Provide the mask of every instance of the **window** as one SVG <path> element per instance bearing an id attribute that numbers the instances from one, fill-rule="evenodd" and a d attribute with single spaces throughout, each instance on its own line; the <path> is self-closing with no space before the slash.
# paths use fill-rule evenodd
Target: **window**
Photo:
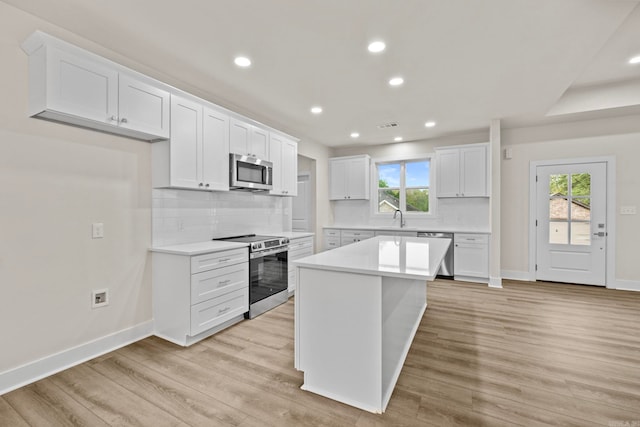
<path id="1" fill-rule="evenodd" d="M 410 213 L 425 214 L 430 213 L 430 160 L 425 158 L 420 160 L 413 160 L 377 163 L 376 165 L 378 182 L 377 197 L 377 213 L 392 213 L 397 209 Z"/>

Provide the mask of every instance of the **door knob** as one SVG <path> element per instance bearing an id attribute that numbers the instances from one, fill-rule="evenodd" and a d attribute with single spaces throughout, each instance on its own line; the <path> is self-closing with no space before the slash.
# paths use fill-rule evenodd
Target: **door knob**
<path id="1" fill-rule="evenodd" d="M 121 123 L 128 123 L 128 120 L 126 118 L 122 118 L 121 121 Z"/>
<path id="2" fill-rule="evenodd" d="M 608 234 L 605 232 L 597 232 L 592 234 L 595 236 L 602 237 L 604 237 Z"/>

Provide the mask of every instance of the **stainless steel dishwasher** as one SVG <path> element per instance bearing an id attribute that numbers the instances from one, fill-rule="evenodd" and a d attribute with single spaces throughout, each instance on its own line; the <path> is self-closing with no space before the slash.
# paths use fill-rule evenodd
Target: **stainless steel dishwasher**
<path id="1" fill-rule="evenodd" d="M 453 245 L 454 233 L 436 232 L 418 232 L 416 237 L 429 238 L 446 238 L 451 240 L 451 243 L 444 258 L 441 266 L 436 277 L 449 279 L 453 279 L 454 275 L 454 243 Z"/>

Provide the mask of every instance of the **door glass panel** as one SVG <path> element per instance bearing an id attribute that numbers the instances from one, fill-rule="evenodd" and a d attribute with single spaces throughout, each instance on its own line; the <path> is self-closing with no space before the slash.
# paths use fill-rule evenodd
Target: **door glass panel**
<path id="1" fill-rule="evenodd" d="M 569 219 L 568 214 L 568 207 L 569 201 L 565 198 L 556 198 L 558 197 L 549 199 L 549 218 L 552 220 L 563 220 L 567 221 Z"/>
<path id="2" fill-rule="evenodd" d="M 590 202 L 590 198 L 574 198 L 571 207 L 571 217 L 572 221 L 590 221 L 591 217 Z"/>
<path id="3" fill-rule="evenodd" d="M 568 174 L 551 174 L 549 184 L 549 194 L 552 196 L 557 195 L 568 196 Z"/>
<path id="4" fill-rule="evenodd" d="M 571 190 L 572 196 L 589 196 L 591 193 L 591 175 L 587 173 L 581 173 L 579 174 L 572 174 L 571 179 Z"/>
<path id="5" fill-rule="evenodd" d="M 589 222 L 571 222 L 571 245 L 590 245 L 591 229 Z"/>
<path id="6" fill-rule="evenodd" d="M 568 222 L 564 221 L 549 221 L 549 244 L 569 244 L 568 233 Z"/>

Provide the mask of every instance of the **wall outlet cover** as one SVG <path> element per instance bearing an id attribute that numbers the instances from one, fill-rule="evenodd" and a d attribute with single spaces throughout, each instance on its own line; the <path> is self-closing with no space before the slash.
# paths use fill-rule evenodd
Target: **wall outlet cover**
<path id="1" fill-rule="evenodd" d="M 636 206 L 621 206 L 620 209 L 620 214 L 623 215 L 635 215 L 636 213 Z"/>
<path id="2" fill-rule="evenodd" d="M 107 306 L 109 303 L 109 294 L 108 289 L 101 289 L 97 290 L 92 290 L 92 308 L 97 308 Z"/>

